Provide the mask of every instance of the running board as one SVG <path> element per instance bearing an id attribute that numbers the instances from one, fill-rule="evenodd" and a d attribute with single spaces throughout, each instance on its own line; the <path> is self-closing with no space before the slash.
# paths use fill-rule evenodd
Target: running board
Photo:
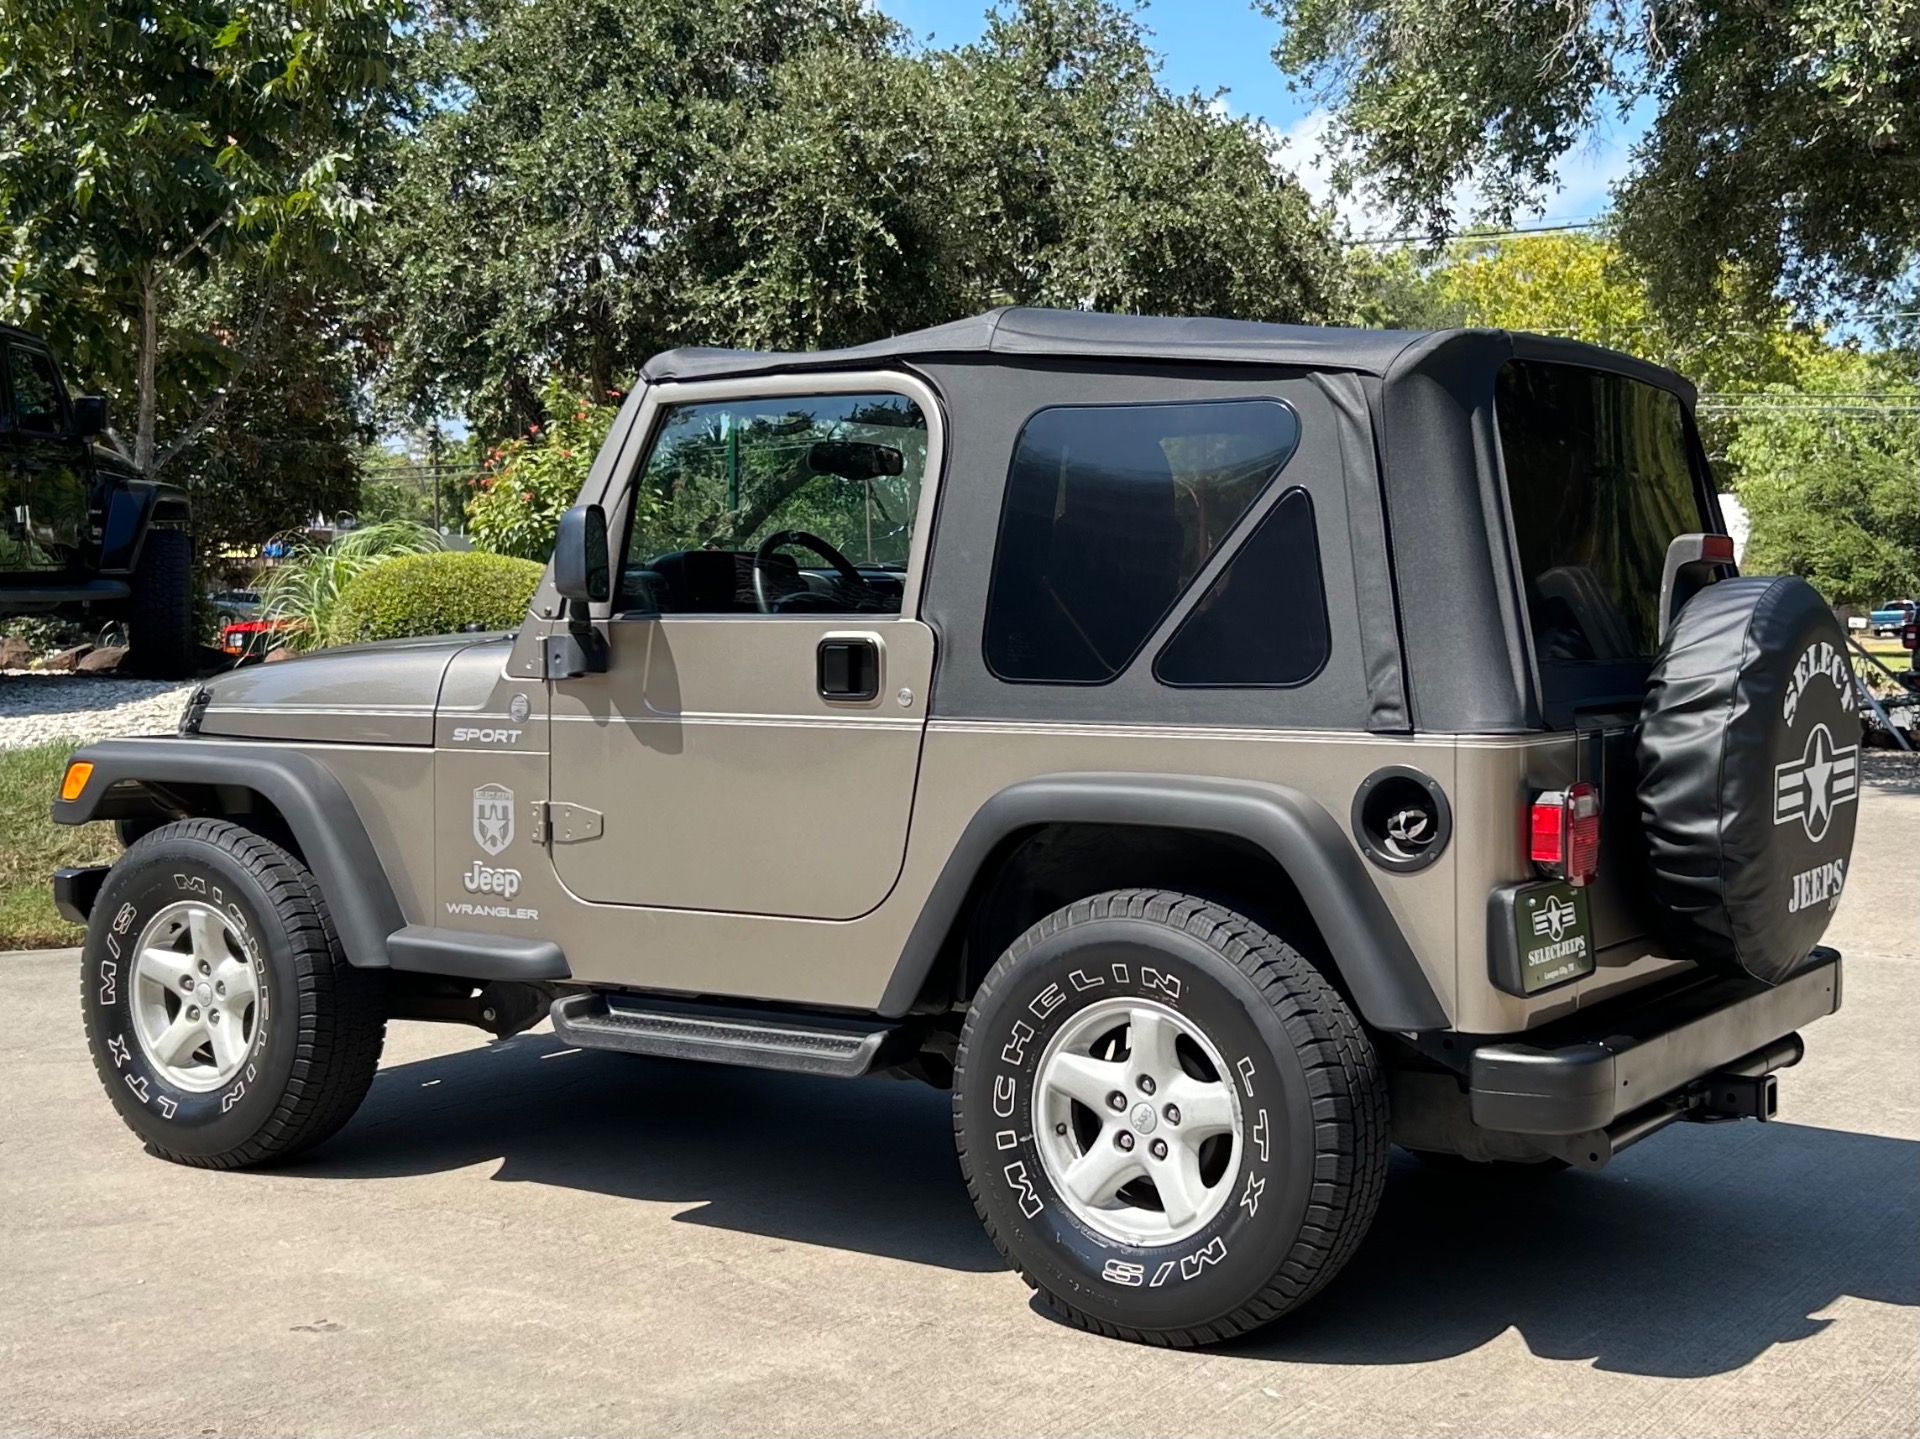
<path id="1" fill-rule="evenodd" d="M 791 1016 L 654 998 L 590 993 L 565 996 L 553 1003 L 550 1014 L 556 1035 L 572 1046 L 840 1077 L 859 1077 L 915 1046 L 905 1043 L 904 1027 L 870 1019 L 814 1015 Z"/>

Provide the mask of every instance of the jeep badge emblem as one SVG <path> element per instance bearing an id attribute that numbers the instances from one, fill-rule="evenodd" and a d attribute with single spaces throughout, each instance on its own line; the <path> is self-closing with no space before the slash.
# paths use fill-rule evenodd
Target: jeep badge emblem
<path id="1" fill-rule="evenodd" d="M 530 712 L 530 704 L 526 693 L 517 693 L 512 696 L 509 706 L 509 715 L 513 723 L 517 725 L 523 725 L 528 719 Z"/>
<path id="2" fill-rule="evenodd" d="M 1809 839 L 1818 843 L 1826 834 L 1836 807 L 1856 799 L 1858 784 L 1858 745 L 1836 748 L 1827 725 L 1819 724 L 1810 733 L 1802 757 L 1776 766 L 1774 822 L 1778 826 L 1798 819 Z"/>
<path id="3" fill-rule="evenodd" d="M 490 856 L 498 855 L 511 844 L 514 836 L 514 797 L 511 789 L 489 783 L 473 790 L 473 832 L 476 843 Z"/>

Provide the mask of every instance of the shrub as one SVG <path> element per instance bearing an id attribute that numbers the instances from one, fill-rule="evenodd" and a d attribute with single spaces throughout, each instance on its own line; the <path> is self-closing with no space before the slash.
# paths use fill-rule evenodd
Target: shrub
<path id="1" fill-rule="evenodd" d="M 613 396 L 597 397 L 576 393 L 555 381 L 542 391 L 542 404 L 549 417 L 547 424 L 530 426 L 527 435 L 506 441 L 487 452 L 486 473 L 476 479 L 467 507 L 468 529 L 477 547 L 487 551 L 545 562 L 551 555 L 560 515 L 576 500 L 591 464 L 618 411 Z"/>
<path id="2" fill-rule="evenodd" d="M 344 642 L 336 631 L 336 611 L 343 592 L 352 581 L 375 564 L 396 556 L 438 551 L 443 543 L 439 534 L 426 526 L 402 520 L 367 526 L 345 533 L 326 546 L 298 546 L 284 562 L 274 567 L 262 587 L 262 616 L 289 622 L 274 637 L 274 644 L 299 651 Z"/>
<path id="3" fill-rule="evenodd" d="M 471 626 L 490 631 L 517 628 L 543 573 L 543 566 L 528 560 L 478 552 L 444 551 L 400 556 L 381 561 L 354 578 L 343 591 L 332 620 L 333 642 L 346 643 L 458 632 Z"/>

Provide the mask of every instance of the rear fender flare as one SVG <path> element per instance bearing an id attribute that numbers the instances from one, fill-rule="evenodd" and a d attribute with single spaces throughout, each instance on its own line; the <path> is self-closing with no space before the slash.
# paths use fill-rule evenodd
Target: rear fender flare
<path id="1" fill-rule="evenodd" d="M 184 739 L 107 740 L 78 750 L 72 760 L 90 762 L 95 768 L 78 799 L 54 801 L 52 818 L 63 825 L 125 817 L 134 812 L 114 787 L 126 782 L 202 786 L 250 790 L 269 802 L 287 823 L 319 885 L 349 961 L 358 968 L 388 968 L 387 940 L 405 921 L 377 853 L 352 802 L 337 778 L 312 756 L 278 747 Z"/>
<path id="2" fill-rule="evenodd" d="M 1380 1030 L 1411 1032 L 1449 1028 L 1446 1012 L 1354 847 L 1326 809 L 1297 790 L 1274 784 L 1126 773 L 1088 773 L 1042 777 L 1015 784 L 993 795 L 970 820 L 930 892 L 878 1007 L 884 1017 L 907 1014 L 937 961 L 980 872 L 1002 841 L 1021 830 L 1048 823 L 1105 823 L 1208 832 L 1243 839 L 1268 853 L 1293 879 L 1365 1021 Z"/>

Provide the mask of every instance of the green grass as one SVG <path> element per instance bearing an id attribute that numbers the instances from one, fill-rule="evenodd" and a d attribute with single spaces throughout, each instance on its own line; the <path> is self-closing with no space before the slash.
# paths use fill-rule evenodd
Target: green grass
<path id="1" fill-rule="evenodd" d="M 1903 646 L 1898 636 L 1870 637 L 1862 633 L 1856 632 L 1853 637 L 1870 653 L 1890 662 L 1896 657 L 1904 658 L 1908 653 Z"/>
<path id="2" fill-rule="evenodd" d="M 51 822 L 50 808 L 74 744 L 57 742 L 26 749 L 0 751 L 0 950 L 79 944 L 83 931 L 60 917 L 52 903 L 50 881 L 53 871 L 60 867 L 109 862 L 121 852 L 113 825 L 60 826 Z"/>

